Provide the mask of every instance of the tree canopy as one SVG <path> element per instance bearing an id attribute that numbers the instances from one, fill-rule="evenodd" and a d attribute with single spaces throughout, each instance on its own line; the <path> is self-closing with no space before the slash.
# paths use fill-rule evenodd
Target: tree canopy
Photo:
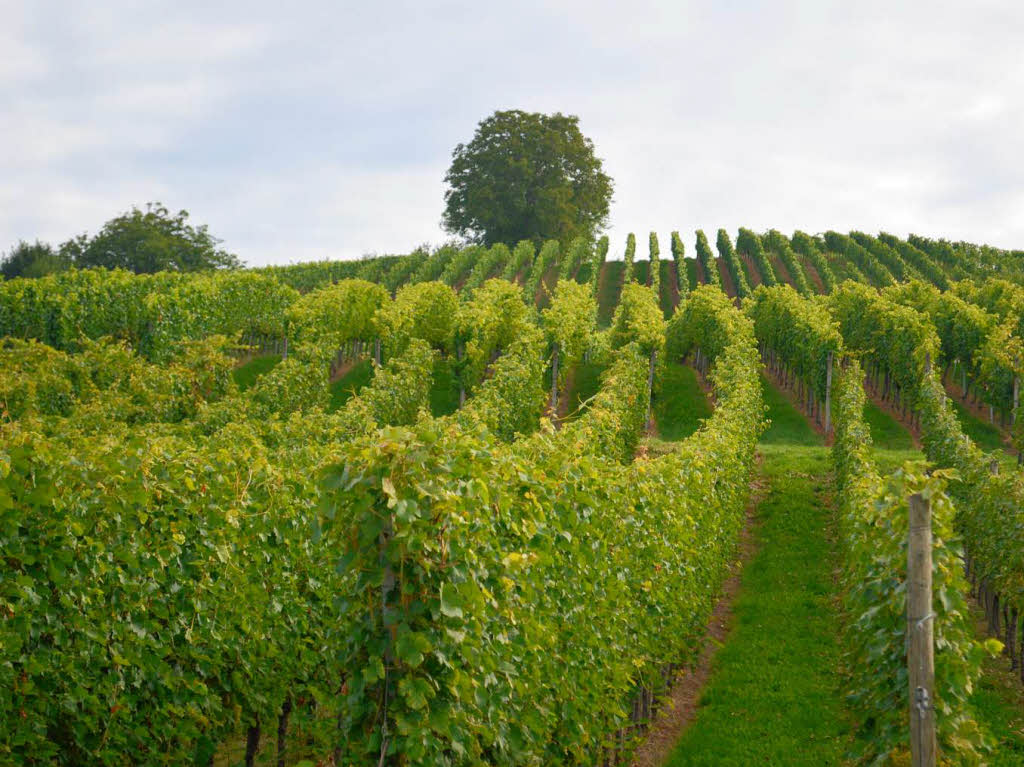
<path id="1" fill-rule="evenodd" d="M 592 237 L 606 225 L 613 188 L 612 179 L 603 172 L 602 161 L 595 155 L 593 143 L 580 132 L 578 116 L 552 115 L 510 110 L 496 112 L 479 124 L 472 141 L 455 147 L 452 163 L 445 177 L 447 185 L 443 223 L 447 230 L 486 245 L 531 240 L 537 245 L 550 238 L 566 242 L 577 236 Z"/>
<path id="2" fill-rule="evenodd" d="M 5 279 L 13 279 L 17 277 L 39 277 L 68 268 L 70 263 L 68 258 L 56 250 L 49 244 L 36 240 L 33 244 L 22 240 L 5 255 L 0 258 L 0 274 Z"/>
<path id="3" fill-rule="evenodd" d="M 173 215 L 161 203 L 148 203 L 145 210 L 134 207 L 128 212 L 108 221 L 96 235 L 91 237 L 84 234 L 63 244 L 60 253 L 81 268 L 95 267 L 122 268 L 138 273 L 151 273 L 159 271 L 192 271 L 241 266 L 236 256 L 219 248 L 220 241 L 210 234 L 206 225 L 193 226 L 188 223 L 188 211 L 182 210 Z"/>

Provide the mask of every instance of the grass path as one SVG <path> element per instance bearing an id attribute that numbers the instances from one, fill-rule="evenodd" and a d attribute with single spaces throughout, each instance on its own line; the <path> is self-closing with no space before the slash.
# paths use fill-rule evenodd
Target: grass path
<path id="1" fill-rule="evenodd" d="M 755 555 L 743 571 L 739 596 L 734 605 L 734 629 L 714 660 L 710 681 L 699 697 L 697 714 L 665 764 L 671 767 L 706 765 L 841 765 L 851 737 L 839 690 L 840 649 L 833 600 L 832 564 L 836 558 L 831 534 L 830 481 L 827 451 L 819 436 L 775 387 L 766 385 L 766 399 L 772 424 L 762 441 L 760 479 L 768 485 L 755 515 Z"/>
<path id="2" fill-rule="evenodd" d="M 244 391 L 253 386 L 259 377 L 274 368 L 282 359 L 280 355 L 264 355 L 254 357 L 239 365 L 232 372 L 233 377 L 240 390 Z"/>
<path id="3" fill-rule="evenodd" d="M 855 736 L 842 702 L 841 650 L 832 571 L 837 556 L 832 535 L 833 500 L 828 451 L 804 417 L 776 387 L 765 380 L 765 399 L 771 425 L 762 438 L 758 482 L 764 489 L 756 510 L 754 536 L 756 552 L 742 572 L 739 594 L 733 605 L 733 626 L 712 663 L 710 679 L 697 700 L 697 712 L 665 763 L 666 767 L 765 764 L 806 765 L 844 765 Z M 990 733 L 995 747 L 986 763 L 1003 767 L 1024 767 L 1024 691 L 1005 657 L 988 660 L 972 699 L 977 717 Z M 876 458 L 882 471 L 891 471 L 909 459 L 922 459 L 906 429 L 888 413 L 868 403 L 865 413 L 876 447 Z M 984 620 L 979 620 L 979 637 L 984 634 Z"/>
<path id="4" fill-rule="evenodd" d="M 345 405 L 345 403 L 371 381 L 373 376 L 373 362 L 368 358 L 357 362 L 343 375 L 329 385 L 330 397 L 328 408 L 328 412 L 335 412 Z"/>
<path id="5" fill-rule="evenodd" d="M 1011 671 L 1009 659 L 1005 656 L 983 660 L 983 675 L 971 698 L 978 720 L 984 723 L 992 738 L 994 749 L 987 762 L 990 767 L 1024 767 L 1024 691 L 1017 671 Z M 981 605 L 972 601 L 978 636 L 985 637 L 987 623 Z"/>
<path id="6" fill-rule="evenodd" d="M 669 766 L 777 764 L 840 765 L 851 738 L 840 695 L 840 650 L 833 604 L 831 517 L 828 455 L 821 438 L 781 392 L 766 383 L 765 396 L 771 425 L 761 442 L 762 459 L 756 481 L 765 488 L 755 512 L 753 534 L 755 553 L 741 573 L 739 593 L 731 607 L 731 629 L 711 664 L 710 679 L 696 699 L 696 712 L 665 764 Z M 655 410 L 661 440 L 683 439 L 711 412 L 691 368 L 667 366 Z"/>
<path id="7" fill-rule="evenodd" d="M 813 446 L 820 446 L 824 454 L 824 446 L 822 438 L 810 425 L 805 417 L 797 410 L 786 396 L 768 380 L 766 376 L 762 375 L 762 385 L 765 403 L 768 409 L 767 415 L 770 423 L 767 429 L 761 436 L 761 443 L 766 445 Z"/>
<path id="8" fill-rule="evenodd" d="M 697 430 L 705 419 L 711 416 L 712 409 L 697 379 L 694 368 L 670 361 L 660 370 L 659 389 L 653 408 L 659 438 L 665 441 L 676 441 L 685 439 Z"/>
<path id="9" fill-rule="evenodd" d="M 958 418 L 963 432 L 983 450 L 988 451 L 1002 451 L 1006 450 L 1002 432 L 997 426 L 977 417 L 962 404 L 952 397 L 950 397 L 954 411 Z"/>

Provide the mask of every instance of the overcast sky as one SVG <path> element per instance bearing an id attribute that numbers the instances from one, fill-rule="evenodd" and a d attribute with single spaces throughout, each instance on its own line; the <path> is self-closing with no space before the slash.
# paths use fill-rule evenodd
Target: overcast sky
<path id="1" fill-rule="evenodd" d="M 25 238 L 60 242 L 150 199 L 186 210 L 250 265 L 406 251 L 423 242 L 440 243 L 445 171 L 456 143 L 469 141 L 478 122 L 498 108 L 576 114 L 616 184 L 611 216 L 612 254 L 621 254 L 626 232 L 660 231 L 665 251 L 669 230 L 679 229 L 691 254 L 694 228 L 888 230 L 1024 248 L 1024 5 L 1019 2 L 645 2 L 330 2 L 64 2 L 0 0 L 0 251 Z"/>

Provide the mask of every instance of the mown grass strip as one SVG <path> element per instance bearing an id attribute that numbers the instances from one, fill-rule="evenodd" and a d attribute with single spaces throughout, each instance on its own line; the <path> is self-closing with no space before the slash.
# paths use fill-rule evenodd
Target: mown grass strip
<path id="1" fill-rule="evenodd" d="M 250 388 L 255 384 L 259 377 L 273 369 L 281 360 L 281 355 L 266 355 L 255 357 L 236 367 L 233 372 L 233 377 L 240 390 L 244 391 Z"/>
<path id="2" fill-rule="evenodd" d="M 668 363 L 661 371 L 660 389 L 654 404 L 654 413 L 659 437 L 663 440 L 670 441 L 683 440 L 695 432 L 706 418 L 710 417 L 712 410 L 706 395 L 699 385 L 696 373 L 691 367 L 676 363 Z"/>
<path id="3" fill-rule="evenodd" d="M 583 362 L 578 365 L 573 373 L 570 384 L 568 413 L 570 418 L 578 415 L 582 405 L 596 395 L 600 389 L 601 376 L 605 367 L 592 362 Z"/>
<path id="4" fill-rule="evenodd" d="M 975 416 L 960 403 L 954 399 L 950 398 L 955 413 L 960 423 L 963 433 L 969 437 L 980 448 L 987 451 L 1004 450 L 1005 446 L 1002 434 L 996 426 Z"/>
<path id="5" fill-rule="evenodd" d="M 433 381 L 430 394 L 430 404 L 431 414 L 435 417 L 442 417 L 455 412 L 459 406 L 459 387 L 454 368 L 454 361 L 450 359 L 439 359 L 435 364 L 433 375 Z"/>
<path id="6" fill-rule="evenodd" d="M 821 447 L 774 443 L 763 447 L 762 475 L 771 485 L 756 512 L 757 553 L 743 572 L 741 590 L 734 607 L 735 628 L 715 659 L 710 682 L 701 695 L 698 713 L 666 763 L 670 767 L 742 765 L 842 765 L 851 738 L 843 706 L 839 674 L 841 656 L 833 602 L 832 564 L 836 555 L 829 533 L 831 511 L 825 498 L 829 488 L 827 451 Z M 794 431 L 796 439 L 807 439 L 807 433 Z"/>
<path id="7" fill-rule="evenodd" d="M 370 382 L 373 376 L 373 364 L 371 359 L 367 358 L 358 362 L 349 370 L 330 385 L 330 399 L 328 410 L 333 412 L 343 407 L 345 403 L 361 389 Z"/>
<path id="8" fill-rule="evenodd" d="M 767 407 L 767 417 L 770 421 L 770 425 L 762 435 L 760 442 L 764 444 L 781 444 L 810 446 L 823 445 L 823 439 L 810 425 L 806 417 L 796 409 L 781 391 L 762 376 L 765 403 Z"/>
<path id="9" fill-rule="evenodd" d="M 864 411 L 864 418 L 869 429 L 873 444 L 877 448 L 887 450 L 908 451 L 914 449 L 913 438 L 907 429 L 893 417 L 870 401 L 866 401 Z"/>

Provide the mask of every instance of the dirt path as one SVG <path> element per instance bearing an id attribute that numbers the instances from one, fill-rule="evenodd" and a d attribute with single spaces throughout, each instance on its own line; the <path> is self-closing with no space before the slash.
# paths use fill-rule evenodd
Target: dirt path
<path id="1" fill-rule="evenodd" d="M 805 273 L 813 288 L 820 294 L 825 294 L 825 288 L 820 275 L 808 259 L 802 256 L 797 256 L 804 268 Z"/>
<path id="2" fill-rule="evenodd" d="M 667 287 L 663 279 L 662 287 L 662 291 L 668 289 L 672 310 L 678 307 L 680 300 L 680 293 L 679 286 L 681 278 L 678 271 L 677 264 L 673 261 L 668 262 Z"/>
<path id="3" fill-rule="evenodd" d="M 597 296 L 600 297 L 605 287 L 608 276 L 608 262 L 606 261 L 600 265 L 599 269 L 597 289 Z"/>
<path id="4" fill-rule="evenodd" d="M 769 260 L 779 281 L 784 284 L 788 284 L 796 289 L 796 286 L 791 275 L 778 256 L 773 253 L 769 255 Z"/>
<path id="5" fill-rule="evenodd" d="M 329 383 L 335 383 L 349 373 L 354 367 L 362 362 L 366 359 L 366 355 L 356 358 L 349 358 L 342 362 L 339 366 L 335 368 L 329 379 Z"/>
<path id="6" fill-rule="evenodd" d="M 720 275 L 722 287 L 728 296 L 734 298 L 738 297 L 737 289 L 727 268 L 722 258 L 715 259 Z"/>
<path id="7" fill-rule="evenodd" d="M 745 268 L 749 284 L 752 290 L 762 284 L 763 280 L 762 276 L 751 258 L 744 253 L 738 253 L 742 266 Z"/>
<path id="8" fill-rule="evenodd" d="M 696 278 L 699 285 L 703 285 L 708 283 L 709 281 L 703 265 L 699 258 L 694 258 Z"/>
<path id="9" fill-rule="evenodd" d="M 567 374 L 565 383 L 559 392 L 555 410 L 555 416 L 559 422 L 563 422 L 567 419 L 570 409 L 570 401 L 575 388 L 575 378 L 576 372 L 574 368 Z"/>

